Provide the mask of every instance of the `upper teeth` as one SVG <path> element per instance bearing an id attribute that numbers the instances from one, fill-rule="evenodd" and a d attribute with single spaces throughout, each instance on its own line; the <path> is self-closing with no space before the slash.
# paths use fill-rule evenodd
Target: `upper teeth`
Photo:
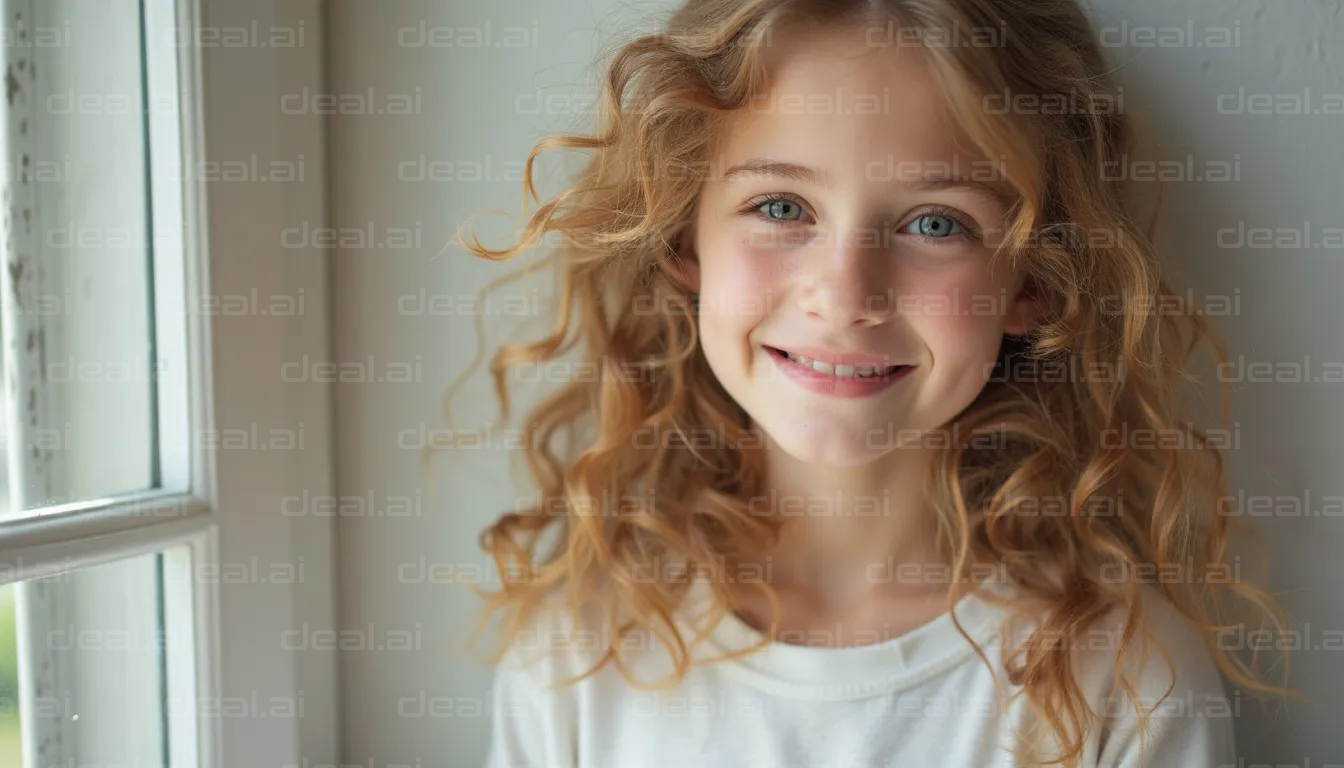
<path id="1" fill-rule="evenodd" d="M 885 371 L 884 367 L 835 365 L 786 352 L 787 358 L 796 363 L 809 367 L 818 372 L 825 374 L 832 374 L 838 377 L 873 376 Z"/>

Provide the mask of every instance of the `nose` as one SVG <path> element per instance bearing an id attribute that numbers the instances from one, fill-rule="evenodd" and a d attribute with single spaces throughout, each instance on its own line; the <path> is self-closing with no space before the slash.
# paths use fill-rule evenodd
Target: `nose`
<path id="1" fill-rule="evenodd" d="M 849 231 L 839 235 L 831 244 L 815 246 L 820 251 L 808 259 L 815 265 L 802 276 L 804 283 L 799 292 L 799 306 L 809 315 L 837 328 L 877 326 L 889 317 L 892 300 L 887 261 L 881 248 L 876 247 L 861 232 Z"/>

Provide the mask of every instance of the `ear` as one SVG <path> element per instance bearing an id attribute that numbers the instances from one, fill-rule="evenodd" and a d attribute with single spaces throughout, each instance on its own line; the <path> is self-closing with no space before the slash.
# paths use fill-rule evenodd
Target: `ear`
<path id="1" fill-rule="evenodd" d="M 1004 334 L 1015 336 L 1024 336 L 1041 323 L 1045 313 L 1045 307 L 1040 286 L 1032 276 L 1028 275 L 1022 279 L 1019 290 L 1006 314 Z"/>
<path id="2" fill-rule="evenodd" d="M 695 246 L 695 232 L 692 224 L 675 240 L 672 251 L 664 262 L 664 271 L 672 280 L 694 295 L 700 292 L 700 265 Z"/>

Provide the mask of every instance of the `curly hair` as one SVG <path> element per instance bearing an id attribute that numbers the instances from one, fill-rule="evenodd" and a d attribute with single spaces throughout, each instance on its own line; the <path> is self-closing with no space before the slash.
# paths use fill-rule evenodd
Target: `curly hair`
<path id="1" fill-rule="evenodd" d="M 1135 223 L 1137 205 L 1121 184 L 1098 171 L 1129 156 L 1137 134 L 1085 16 L 1074 0 L 688 0 L 660 30 L 622 45 L 604 70 L 598 124 L 592 133 L 551 135 L 532 148 L 524 169 L 524 208 L 535 199 L 534 162 L 543 151 L 572 148 L 593 153 L 575 181 L 528 216 L 513 246 L 493 250 L 459 229 L 458 242 L 479 258 L 502 261 L 545 243 L 559 280 L 553 328 L 537 342 L 502 345 L 490 369 L 505 420 L 510 412 L 507 378 L 520 366 L 551 364 L 582 343 L 574 374 L 527 413 L 518 443 L 542 503 L 502 514 L 479 538 L 498 570 L 501 588 L 489 594 L 472 638 L 499 611 L 506 615 L 496 661 L 550 593 L 564 589 L 571 612 L 595 603 L 609 614 L 608 648 L 584 678 L 611 662 L 633 686 L 621 640 L 639 627 L 652 627 L 673 655 L 672 685 L 689 671 L 693 656 L 672 618 L 689 592 L 686 581 L 638 579 L 639 568 L 660 557 L 710 572 L 777 543 L 781 521 L 749 512 L 750 500 L 765 492 L 760 440 L 744 411 L 714 378 L 697 337 L 697 297 L 677 278 L 679 249 L 692 221 L 706 160 L 721 124 L 767 86 L 761 53 L 782 23 L 879 28 L 893 21 L 928 38 L 955 28 L 1006 31 L 998 45 L 922 46 L 955 117 L 985 157 L 999 158 L 1016 197 L 993 258 L 1024 270 L 1045 312 L 1028 338 L 1005 337 L 995 374 L 974 402 L 953 420 L 960 439 L 939 448 L 926 490 L 954 574 L 992 563 L 1032 605 L 1043 636 L 1073 636 L 1117 608 L 1127 615 L 1119 657 L 1145 629 L 1139 581 L 1107 577 L 1118 568 L 1185 568 L 1182 579 L 1161 579 L 1162 594 L 1198 627 L 1222 673 L 1253 692 L 1297 695 L 1262 680 L 1264 659 L 1220 649 L 1215 635 L 1252 615 L 1283 628 L 1283 610 L 1273 596 L 1232 572 L 1230 549 L 1236 521 L 1216 508 L 1226 494 L 1220 449 L 1227 446 L 1230 386 L 1221 383 L 1221 430 L 1201 430 L 1184 420 L 1180 400 L 1201 345 L 1223 362 L 1228 352 L 1209 321 L 1181 302 L 1161 273 L 1152 240 L 1161 194 L 1146 229 Z M 1071 674 L 1068 644 L 1026 643 L 1009 659 L 1009 676 L 1063 745 L 1059 764 L 1076 765 L 1094 718 Z M 1060 109 L 986 109 L 992 99 L 1017 94 Z M 954 578 L 948 609 L 964 596 L 970 579 Z M 1142 709 L 1117 657 L 1116 674 L 1136 708 Z M 1145 305 L 1115 308 L 1116 297 L 1147 297 Z M 1038 513 L 1044 499 L 1062 499 L 1058 514 Z M 720 582 L 713 587 L 724 612 L 733 599 Z M 779 619 L 777 593 L 764 582 L 761 588 Z"/>

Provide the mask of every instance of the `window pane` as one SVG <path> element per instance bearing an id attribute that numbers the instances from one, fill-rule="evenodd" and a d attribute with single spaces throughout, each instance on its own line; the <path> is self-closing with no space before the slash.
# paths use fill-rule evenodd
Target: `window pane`
<path id="1" fill-rule="evenodd" d="M 167 707 L 165 700 L 170 643 L 181 640 L 164 633 L 163 554 L 150 554 L 6 587 L 0 598 L 0 693 L 6 705 L 0 713 L 0 765 L 30 768 L 73 765 L 167 765 Z M 23 761 L 14 757 L 22 742 Z"/>
<path id="2" fill-rule="evenodd" d="M 22 510 L 152 488 L 155 484 L 156 442 L 152 285 L 153 233 L 148 166 L 154 140 L 146 128 L 151 111 L 178 108 L 146 97 L 140 3 L 130 1 L 30 0 L 6 4 L 6 39 L 19 42 L 3 49 L 10 81 L 4 125 L 7 272 L 0 321 L 5 343 L 6 421 L 11 508 Z"/>
<path id="3" fill-rule="evenodd" d="M 18 655 L 15 630 L 14 585 L 0 586 L 0 766 L 21 766 L 22 760 L 19 708 Z"/>

